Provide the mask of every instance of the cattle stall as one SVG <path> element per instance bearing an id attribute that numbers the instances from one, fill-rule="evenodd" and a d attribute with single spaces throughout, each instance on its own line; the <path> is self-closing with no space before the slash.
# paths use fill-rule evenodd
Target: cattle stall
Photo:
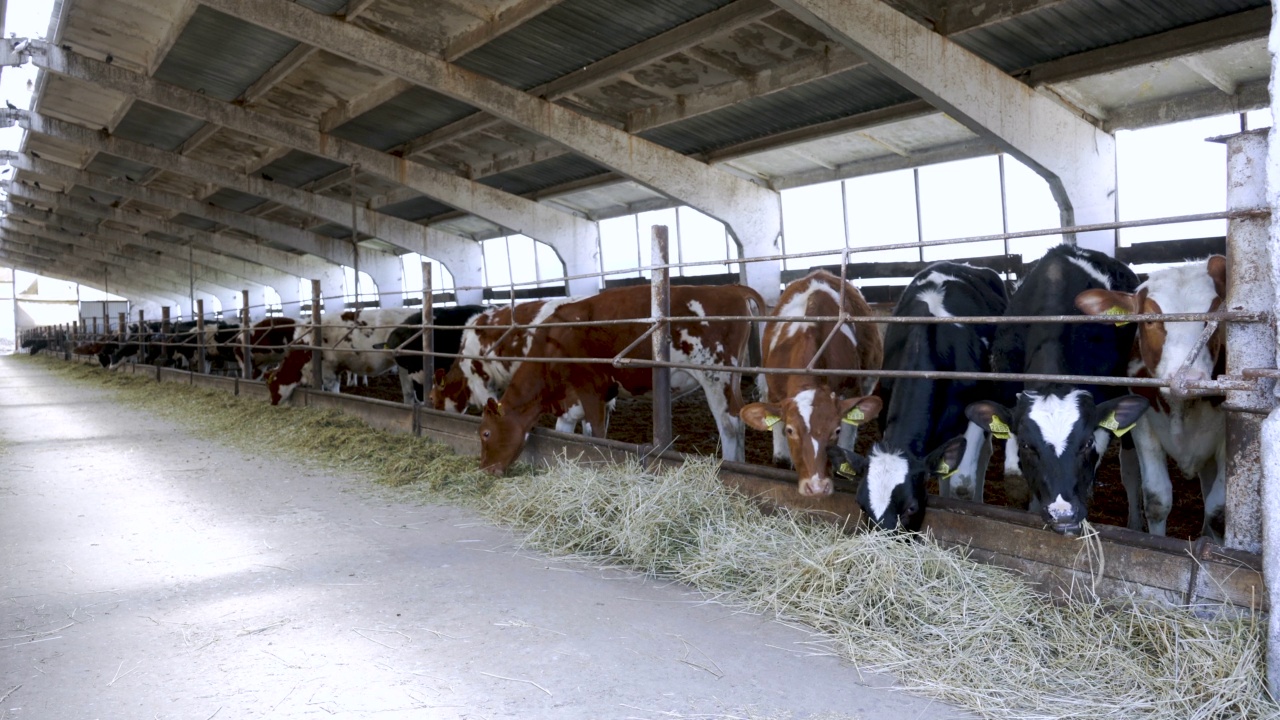
<path id="1" fill-rule="evenodd" d="M 1259 484 L 1261 416 L 1272 407 L 1266 390 L 1277 371 L 1262 354 L 1229 354 L 1228 377 L 1187 383 L 1180 391 L 1189 394 L 1227 393 L 1234 449 L 1229 467 L 1227 539 L 1220 545 L 1202 537 L 1192 542 L 1154 536 L 1120 527 L 1098 527 L 1107 559 L 1101 591 L 1116 594 L 1134 591 L 1166 602 L 1222 604 L 1265 610 Z M 932 496 L 925 526 L 943 543 L 971 548 L 977 558 L 1018 569 L 1052 590 L 1066 588 L 1081 578 L 1075 542 L 1043 530 L 1036 516 L 1019 510 Z M 997 316 L 939 320 L 868 317 L 877 323 L 1095 323 L 1176 320 L 1226 324 L 1229 346 L 1267 347 L 1271 307 L 1244 289 L 1257 282 L 1256 267 L 1231 262 L 1230 295 L 1225 310 L 1194 314 L 1131 314 L 1102 317 L 1066 316 L 1030 318 Z M 426 435 L 447 442 L 460 452 L 477 453 L 477 422 L 475 417 L 446 414 L 423 407 L 317 391 L 318 378 L 311 388 L 299 390 L 299 404 L 340 408 L 389 431 Z M 591 439 L 540 428 L 534 430 L 523 457 L 535 462 L 568 449 L 621 457 L 629 454 L 651 457 L 665 463 L 680 462 L 682 454 L 666 448 L 672 435 L 670 395 L 656 394 L 650 443 Z M 755 464 L 725 462 L 724 481 L 768 503 L 800 509 L 835 522 L 855 525 L 861 512 L 846 488 L 825 499 L 800 496 L 784 472 Z M 1256 199 L 1234 193 L 1227 212 L 1158 220 L 1081 226 L 1078 232 L 1201 219 L 1228 219 L 1230 230 L 1223 246 L 1228 258 L 1248 257 L 1259 226 L 1265 229 L 1269 215 Z M 830 269 L 847 279 L 902 271 L 849 261 L 856 254 L 908 247 L 1018 239 L 1059 231 L 1055 229 L 939 241 L 893 244 L 843 251 L 841 265 Z M 662 311 L 670 296 L 671 279 L 665 271 L 678 265 L 655 260 L 651 283 L 654 321 L 638 341 L 649 339 L 659 351 L 668 345 L 661 337 L 681 324 Z M 130 365 L 131 372 L 154 372 L 157 379 L 212 386 L 241 395 L 267 398 L 265 384 L 250 379 L 210 377 L 171 368 Z M 1150 388 L 1168 387 L 1170 383 L 1153 378 L 1082 377 L 949 373 L 929 373 L 934 379 L 1043 379 Z M 1233 190 L 1257 189 L 1262 180 L 1242 174 L 1262 166 L 1246 159 L 1259 151 L 1257 132 L 1229 138 Z M 633 360 L 619 356 L 599 362 L 652 369 L 657 377 L 696 366 L 657 360 Z M 433 328 L 430 311 L 438 300 L 430 285 L 430 268 L 424 268 L 425 285 L 418 319 L 423 329 Z M 436 355 L 430 345 L 431 332 L 418 331 L 409 337 L 402 352 Z M 42 333 L 62 348 L 74 342 L 70 328 L 43 329 Z M 983 263 L 1021 274 L 1022 264 L 1005 256 L 983 259 Z M 1212 243 L 1183 243 L 1170 246 L 1172 253 L 1213 250 Z M 871 370 L 835 372 L 852 376 L 908 377 L 912 374 Z M 1122 248 L 1136 261 L 1155 261 L 1150 247 Z M 654 228 L 654 259 L 665 258 L 664 228 Z M 767 317 L 728 316 L 712 319 L 767 323 Z M 321 298 L 318 282 L 312 287 L 314 308 L 334 299 Z M 532 294 L 513 286 L 504 291 L 509 300 Z M 298 337 L 300 348 L 319 349 L 307 339 L 310 328 Z M 775 255 L 742 260 L 772 262 L 797 256 Z M 767 374 L 781 371 L 750 365 L 742 372 Z M 480 359 L 463 353 L 447 358 Z"/>

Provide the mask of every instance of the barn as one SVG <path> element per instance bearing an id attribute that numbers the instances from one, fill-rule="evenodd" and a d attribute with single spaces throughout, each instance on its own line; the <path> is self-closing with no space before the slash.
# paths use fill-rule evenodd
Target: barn
<path id="1" fill-rule="evenodd" d="M 645 574 L 522 556 L 518 539 L 460 509 L 373 493 L 344 506 L 348 465 L 236 450 L 183 429 L 181 415 L 286 446 L 289 418 L 318 417 L 312 452 L 350 418 L 379 431 L 345 455 L 411 462 L 427 437 L 499 476 L 513 463 L 564 468 L 566 456 L 662 477 L 692 467 L 770 511 L 850 532 L 867 523 L 923 529 L 941 550 L 1018 574 L 1021 584 L 1066 603 L 1086 585 L 1095 602 L 1189 609 L 1191 617 L 1252 622 L 1261 680 L 1215 710 L 1179 685 L 1177 709 L 1114 705 L 1114 717 L 1280 713 L 1280 629 L 1268 593 L 1280 579 L 1280 418 L 1275 393 L 1280 265 L 1269 186 L 1273 8 L 1258 0 L 53 0 L 35 31 L 12 20 L 40 3 L 0 1 L 0 88 L 31 96 L 0 111 L 15 142 L 2 153 L 0 247 L 21 348 L 56 361 L 0 363 L 0 454 L 14 502 L 3 505 L 9 604 L 0 717 L 324 715 L 466 717 L 1004 717 L 1057 714 L 1014 693 L 1000 702 L 799 639 L 788 627 L 706 607 L 704 593 Z M 1208 152 L 1217 188 L 1146 216 L 1127 137 L 1213 118 L 1210 142 L 1141 157 L 1185 165 Z M 48 323 L 19 311 L 18 275 L 70 282 L 102 299 L 74 302 L 75 322 Z M 1001 300 L 958 310 L 956 289 L 970 270 Z M 454 371 L 471 398 L 440 400 Z M 970 365 L 938 347 L 967 337 Z M 890 466 L 929 480 L 885 483 Z M 891 673 L 861 678 L 838 658 Z M 924 434 L 949 422 L 963 443 Z M 966 388 L 913 401 L 920 388 Z"/>

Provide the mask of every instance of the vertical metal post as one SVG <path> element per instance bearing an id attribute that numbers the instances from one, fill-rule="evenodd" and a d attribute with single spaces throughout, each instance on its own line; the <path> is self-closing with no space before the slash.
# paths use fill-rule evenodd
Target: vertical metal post
<path id="1" fill-rule="evenodd" d="M 147 341 L 149 333 L 145 323 L 144 310 L 138 309 L 138 336 L 136 342 L 138 346 L 137 352 L 134 357 L 134 362 L 136 366 L 138 359 L 145 359 L 147 350 Z"/>
<path id="2" fill-rule="evenodd" d="M 195 299 L 196 327 L 196 357 L 202 374 L 208 374 L 209 370 L 207 365 L 204 312 L 204 308 L 203 299 Z M 193 376 L 196 371 L 194 363 L 191 369 Z"/>
<path id="3" fill-rule="evenodd" d="M 1259 552 L 1262 548 L 1260 432 L 1263 408 L 1271 408 L 1275 399 L 1260 391 L 1229 391 L 1224 406 L 1229 411 L 1227 417 L 1226 523 L 1225 544 L 1230 548 Z M 1227 236 L 1227 273 L 1228 291 L 1224 306 L 1228 310 L 1271 310 L 1275 299 L 1267 259 L 1269 255 L 1269 219 L 1247 217 L 1229 220 Z M 1226 136 L 1228 163 L 1227 207 L 1229 211 L 1265 209 L 1267 137 L 1265 130 Z M 1237 375 L 1245 368 L 1265 368 L 1274 366 L 1276 341 L 1274 327 L 1268 323 L 1229 323 L 1226 332 L 1228 374 Z"/>
<path id="4" fill-rule="evenodd" d="M 422 262 L 421 267 L 423 284 L 421 322 L 423 326 L 421 342 L 423 354 L 422 365 L 422 389 L 423 397 L 420 403 L 415 396 L 413 423 L 414 436 L 421 436 L 421 421 L 420 408 L 427 399 L 435 382 L 435 358 L 431 354 L 434 349 L 434 330 L 426 327 L 434 323 L 432 262 Z"/>
<path id="5" fill-rule="evenodd" d="M 668 241 L 668 227 L 661 225 L 653 225 L 651 259 L 655 266 L 651 278 L 651 310 L 652 322 L 660 325 L 651 337 L 652 357 L 657 362 L 670 362 L 671 330 L 669 323 L 671 291 L 669 267 L 655 267 L 667 265 L 669 256 Z M 670 369 L 666 367 L 653 367 L 653 442 L 656 449 L 665 449 L 672 444 L 672 421 Z"/>
<path id="6" fill-rule="evenodd" d="M 160 361 L 157 365 L 163 365 L 165 360 L 169 359 L 169 334 L 171 329 L 170 320 L 170 307 L 167 305 L 161 308 L 161 328 Z"/>
<path id="7" fill-rule="evenodd" d="M 98 319 L 96 316 L 92 318 L 92 335 L 98 335 Z M 104 323 L 106 322 L 106 318 L 104 316 Z"/>
<path id="8" fill-rule="evenodd" d="M 311 340 L 308 344 L 317 348 L 312 351 L 312 376 L 311 383 L 314 390 L 323 391 L 322 349 L 323 345 L 321 310 L 322 306 L 321 283 L 320 279 L 312 279 L 312 310 L 311 321 L 312 325 Z"/>
<path id="9" fill-rule="evenodd" d="M 127 329 L 126 312 L 118 312 L 118 321 L 117 334 L 121 343 L 123 343 L 126 337 Z"/>
<path id="10" fill-rule="evenodd" d="M 242 304 L 240 311 L 240 320 L 243 331 L 241 336 L 243 363 L 242 374 L 244 380 L 252 380 L 255 376 L 254 362 L 252 356 L 252 343 L 253 327 L 250 321 L 249 304 L 249 290 L 241 290 Z"/>
<path id="11" fill-rule="evenodd" d="M 922 206 L 920 192 L 920 185 L 919 168 L 913 168 L 914 188 L 914 193 L 916 213 L 917 235 L 917 242 L 923 242 L 923 233 Z M 918 247 L 919 261 L 924 262 L 924 246 Z"/>

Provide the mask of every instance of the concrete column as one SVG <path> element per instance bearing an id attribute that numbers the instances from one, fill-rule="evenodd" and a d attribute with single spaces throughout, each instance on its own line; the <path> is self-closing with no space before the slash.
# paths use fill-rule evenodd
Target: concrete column
<path id="1" fill-rule="evenodd" d="M 1228 410 L 1227 423 L 1226 524 L 1225 544 L 1231 548 L 1260 552 L 1262 547 L 1260 434 L 1263 415 L 1275 403 L 1268 392 L 1228 391 L 1225 406 Z M 1274 308 L 1275 295 L 1271 277 L 1270 218 L 1247 217 L 1230 220 L 1227 234 L 1228 290 L 1223 307 L 1229 310 L 1270 310 Z M 1228 154 L 1227 207 L 1231 212 L 1266 208 L 1266 179 L 1267 138 L 1264 131 L 1252 131 L 1225 137 Z M 1273 367 L 1276 359 L 1276 329 L 1268 323 L 1228 323 L 1226 335 L 1228 375 L 1239 376 L 1243 369 Z"/>
<path id="2" fill-rule="evenodd" d="M 1274 409 L 1263 423 L 1260 431 L 1262 488 L 1261 515 L 1263 570 L 1269 605 L 1267 644 L 1267 683 L 1271 697 L 1280 697 L 1280 611 L 1275 610 L 1280 607 L 1280 407 Z M 1280 205 L 1280 142 L 1269 142 L 1266 150 L 1267 175 L 1271 182 L 1266 189 L 1266 204 L 1272 211 L 1268 230 L 1270 254 L 1269 260 L 1258 264 L 1268 265 L 1272 290 L 1270 304 L 1273 311 L 1280 310 L 1280 247 L 1280 217 L 1276 214 Z M 1272 68 L 1270 85 L 1272 114 L 1280 113 L 1280 81 L 1277 77 L 1280 61 L 1280 24 L 1273 23 L 1270 42 Z M 1273 338 L 1271 367 L 1280 367 L 1280 338 Z M 1273 395 L 1280 395 L 1280 384 L 1273 388 Z"/>
<path id="3" fill-rule="evenodd" d="M 376 284 L 380 308 L 397 309 L 404 307 L 405 294 L 404 287 L 403 262 L 400 257 L 389 253 L 372 251 L 362 248 L 360 252 L 360 270 L 370 276 Z M 369 289 L 361 287 L 362 293 Z"/>
<path id="4" fill-rule="evenodd" d="M 294 278 L 292 282 L 285 281 L 273 286 L 273 288 L 281 298 L 282 310 L 282 315 L 296 320 L 301 318 L 301 307 L 302 301 L 298 279 Z"/>

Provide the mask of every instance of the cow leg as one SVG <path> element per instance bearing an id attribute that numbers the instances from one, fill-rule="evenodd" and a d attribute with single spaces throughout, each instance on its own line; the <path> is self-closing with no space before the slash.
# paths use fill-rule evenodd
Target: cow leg
<path id="1" fill-rule="evenodd" d="M 577 432 L 578 424 L 584 420 L 585 416 L 585 412 L 582 403 L 577 403 L 570 408 L 556 419 L 555 429 L 560 432 L 567 433 L 573 433 Z M 589 435 L 591 431 L 585 426 L 582 434 Z"/>
<path id="2" fill-rule="evenodd" d="M 745 458 L 745 430 L 743 422 L 736 412 L 731 412 L 734 375 L 727 373 L 690 372 L 703 388 L 710 409 L 716 419 L 721 441 L 722 456 L 724 460 L 742 462 Z"/>
<path id="3" fill-rule="evenodd" d="M 1205 510 L 1201 535 L 1220 541 L 1223 537 L 1225 530 L 1225 490 L 1226 486 L 1225 469 L 1225 442 L 1221 442 L 1215 453 L 1215 457 L 1206 461 L 1199 470 L 1198 475 L 1200 480 Z"/>
<path id="4" fill-rule="evenodd" d="M 1128 513 L 1127 528 L 1141 531 L 1144 526 L 1141 506 L 1139 502 L 1139 494 L 1142 484 L 1142 473 L 1140 461 L 1132 434 L 1121 439 L 1120 462 L 1122 483 L 1125 489 L 1128 502 Z"/>
<path id="5" fill-rule="evenodd" d="M 1040 510 L 1039 501 L 1031 491 L 1019 465 L 1017 447 L 1018 447 L 1016 434 L 1010 433 L 1005 445 L 1004 471 L 1003 478 L 1005 493 L 1010 505 L 1016 507 L 1024 507 L 1036 513 Z"/>
<path id="6" fill-rule="evenodd" d="M 412 405 L 417 402 L 417 394 L 414 387 L 414 383 L 411 374 L 396 366 L 395 371 L 399 379 L 402 392 L 402 397 L 405 404 Z"/>
<path id="7" fill-rule="evenodd" d="M 965 431 L 965 450 L 955 475 L 950 478 L 940 481 L 940 492 L 945 497 L 953 497 L 982 503 L 986 468 L 989 463 L 991 451 L 991 441 L 985 430 L 971 421 Z"/>
<path id="8" fill-rule="evenodd" d="M 1133 510 L 1141 490 L 1142 511 L 1145 515 L 1148 532 L 1155 535 L 1165 535 L 1167 517 L 1171 508 L 1172 486 L 1168 472 L 1166 455 L 1158 437 L 1148 418 L 1145 414 L 1133 430 L 1135 447 L 1137 452 L 1141 475 L 1139 487 L 1125 487 L 1129 496 L 1131 524 L 1133 516 Z M 1132 529 L 1141 529 L 1140 521 L 1137 527 Z"/>

